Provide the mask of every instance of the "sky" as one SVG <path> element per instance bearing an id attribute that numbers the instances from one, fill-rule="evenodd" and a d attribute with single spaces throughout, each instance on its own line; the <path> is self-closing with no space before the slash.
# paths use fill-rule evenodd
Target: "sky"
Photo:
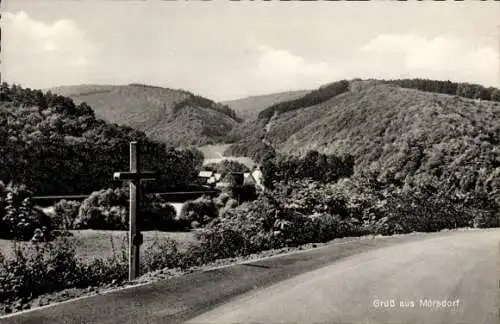
<path id="1" fill-rule="evenodd" d="M 409 78 L 418 77 L 476 83 L 500 88 L 500 1 L 427 2 L 398 2 L 378 0 L 367 2 L 338 1 L 300 2 L 257 1 L 231 2 L 224 0 L 202 1 L 158 1 L 110 0 L 104 1 L 2 0 L 2 37 L 1 68 L 2 81 L 20 84 L 25 87 L 46 89 L 54 86 L 84 84 L 117 84 L 140 83 L 190 91 L 218 101 L 283 91 L 316 88 L 324 84 L 342 79 L 363 78 Z"/>

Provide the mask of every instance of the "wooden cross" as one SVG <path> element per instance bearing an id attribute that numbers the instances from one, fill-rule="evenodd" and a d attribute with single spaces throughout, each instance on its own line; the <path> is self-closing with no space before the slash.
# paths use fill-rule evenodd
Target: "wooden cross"
<path id="1" fill-rule="evenodd" d="M 130 188 L 129 219 L 129 281 L 133 280 L 138 277 L 139 273 L 140 257 L 139 248 L 143 241 L 142 235 L 137 227 L 137 214 L 139 213 L 140 201 L 140 184 L 142 180 L 155 180 L 155 173 L 148 171 L 140 172 L 140 160 L 138 152 L 138 142 L 130 142 L 130 172 L 115 172 L 113 176 L 114 180 L 128 180 Z"/>

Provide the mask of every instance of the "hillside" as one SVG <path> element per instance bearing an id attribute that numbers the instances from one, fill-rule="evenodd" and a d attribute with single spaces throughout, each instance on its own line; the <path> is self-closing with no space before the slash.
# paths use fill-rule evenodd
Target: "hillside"
<path id="1" fill-rule="evenodd" d="M 164 190 L 168 187 L 186 187 L 195 179 L 202 162 L 201 152 L 192 150 L 176 150 L 148 139 L 145 134 L 130 127 L 108 123 L 95 117 L 92 108 L 85 104 L 76 105 L 70 98 L 43 92 L 39 90 L 24 89 L 18 86 L 2 83 L 0 90 L 0 181 L 6 183 L 12 182 L 25 185 L 37 195 L 61 194 L 82 194 L 110 187 L 120 186 L 122 182 L 113 182 L 112 177 L 113 172 L 128 170 L 129 163 L 129 141 L 138 141 L 142 142 L 143 168 L 158 172 L 158 178 L 154 185 Z"/>
<path id="2" fill-rule="evenodd" d="M 152 139 L 176 146 L 200 145 L 223 142 L 227 140 L 227 135 L 238 122 L 234 111 L 223 105 L 185 91 L 135 84 L 120 86 L 98 85 L 62 86 L 50 90 L 55 93 L 70 97 L 77 104 L 85 102 L 92 107 L 95 112 L 96 117 L 111 122 L 131 127 L 144 132 Z"/>
<path id="3" fill-rule="evenodd" d="M 355 156 L 357 173 L 369 170 L 382 178 L 404 181 L 407 176 L 419 178 L 453 179 L 461 188 L 500 193 L 500 103 L 491 101 L 469 99 L 456 96 L 402 88 L 378 82 L 371 83 L 351 82 L 350 90 L 319 104 L 278 114 L 271 119 L 271 126 L 258 121 L 253 123 L 253 129 L 248 125 L 247 134 L 258 134 L 253 137 L 243 139 L 240 144 L 229 148 L 231 152 L 246 155 L 253 150 L 252 144 L 262 143 L 262 135 L 277 151 L 288 154 L 302 155 L 309 150 L 316 150 L 323 153 L 348 154 Z M 263 130 L 264 124 L 268 126 L 268 133 Z"/>
<path id="4" fill-rule="evenodd" d="M 228 106 L 235 111 L 238 116 L 245 120 L 252 120 L 256 119 L 259 113 L 263 110 L 277 103 L 285 101 L 293 100 L 301 97 L 307 94 L 310 90 L 297 90 L 299 91 L 294 91 L 275 93 L 266 95 L 254 96 L 228 101 L 221 102 L 223 104 Z"/>

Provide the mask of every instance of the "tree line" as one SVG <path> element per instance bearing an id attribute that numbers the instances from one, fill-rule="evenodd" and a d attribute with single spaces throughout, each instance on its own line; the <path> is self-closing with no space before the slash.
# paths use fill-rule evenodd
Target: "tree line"
<path id="1" fill-rule="evenodd" d="M 349 91 L 349 81 L 345 80 L 341 80 L 321 87 L 320 88 L 305 95 L 297 99 L 278 103 L 271 106 L 260 112 L 257 119 L 269 119 L 276 113 L 282 113 L 299 109 L 315 105 L 320 104 L 336 96 Z"/>
<path id="2" fill-rule="evenodd" d="M 178 103 L 174 106 L 174 112 L 178 112 L 180 110 L 184 107 L 189 106 L 198 106 L 211 109 L 217 111 L 226 115 L 238 122 L 240 122 L 243 120 L 237 116 L 236 112 L 229 107 L 229 106 L 218 103 L 206 98 L 192 94 L 188 92 L 189 97 L 182 101 Z"/>
<path id="3" fill-rule="evenodd" d="M 446 81 L 442 81 L 418 78 L 413 79 L 388 80 L 382 82 L 405 88 L 409 88 L 427 92 L 444 93 L 442 94 L 456 95 L 462 97 L 473 99 L 489 100 L 492 101 L 500 102 L 500 89 L 492 87 L 485 87 L 477 84 L 452 82 L 448 80 Z"/>
<path id="4" fill-rule="evenodd" d="M 487 100 L 500 102 L 500 89 L 492 87 L 486 87 L 476 84 L 434 80 L 418 78 L 412 79 L 382 80 L 379 82 L 395 85 L 404 88 L 416 89 L 421 91 L 448 94 L 473 99 Z M 322 103 L 342 93 L 349 91 L 349 81 L 345 80 L 341 80 L 321 87 L 297 99 L 278 103 L 271 106 L 260 112 L 258 116 L 259 119 L 269 119 L 273 116 L 275 112 L 282 113 L 308 107 Z"/>
<path id="5" fill-rule="evenodd" d="M 291 181 L 308 179 L 319 182 L 324 183 L 336 182 L 339 178 L 347 178 L 353 175 L 355 163 L 354 157 L 350 155 L 344 156 L 339 156 L 332 154 L 322 154 L 313 150 L 309 150 L 304 157 L 280 155 L 269 152 L 263 157 L 261 167 L 263 179 L 263 184 L 268 188 L 272 189 L 276 183 Z"/>

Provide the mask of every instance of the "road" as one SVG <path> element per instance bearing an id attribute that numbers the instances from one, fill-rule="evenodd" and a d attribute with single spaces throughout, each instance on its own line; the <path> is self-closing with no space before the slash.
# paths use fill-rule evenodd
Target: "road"
<path id="1" fill-rule="evenodd" d="M 0 323 L 178 323 L 186 322 L 193 323 L 498 323 L 500 265 L 499 260 L 500 229 L 491 230 L 439 233 L 382 238 L 336 243 L 324 247 L 243 264 L 196 273 L 147 285 L 69 302 L 0 319 Z M 449 300 L 449 307 L 431 307 L 433 301 L 440 301 Z M 393 299 L 395 307 L 390 307 Z"/>
<path id="2" fill-rule="evenodd" d="M 281 282 L 267 288 L 246 295 L 193 319 L 188 323 L 499 323 L 500 294 L 499 231 L 489 232 L 469 232 L 454 236 L 441 237 L 404 245 L 398 245 L 361 254 Z"/>

